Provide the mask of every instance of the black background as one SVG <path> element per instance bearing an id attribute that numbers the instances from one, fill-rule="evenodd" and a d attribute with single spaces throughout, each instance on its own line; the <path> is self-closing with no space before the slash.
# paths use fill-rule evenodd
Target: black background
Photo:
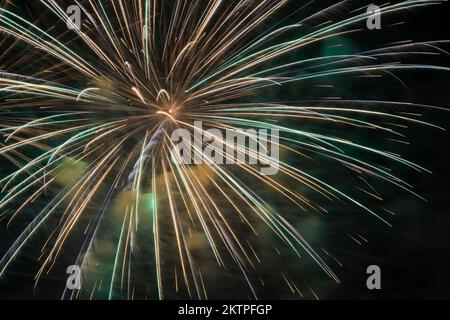
<path id="1" fill-rule="evenodd" d="M 409 149 L 410 154 L 405 154 L 431 170 L 433 174 L 429 174 L 411 176 L 408 182 L 415 186 L 415 191 L 425 197 L 428 202 L 407 198 L 401 193 L 392 195 L 390 201 L 397 204 L 400 214 L 391 220 L 393 227 L 378 228 L 367 244 L 340 252 L 341 259 L 353 261 L 338 273 L 343 284 L 334 286 L 323 298 L 332 299 L 402 299 L 406 298 L 417 299 L 450 299 L 450 291 L 450 145 L 449 133 L 431 130 L 411 132 L 411 140 L 416 141 L 414 147 Z M 408 17 L 408 35 L 414 35 L 414 41 L 449 39 L 449 3 L 419 10 Z M 450 108 L 450 75 L 442 73 L 415 72 L 413 77 L 403 79 L 413 93 L 415 102 Z M 27 273 L 27 265 L 9 272 L 7 278 L 0 279 L 0 298 L 7 299 L 36 298 L 57 298 L 54 293 L 40 290 L 38 296 L 29 289 L 33 281 Z M 382 291 L 369 291 L 366 287 L 366 267 L 371 264 L 379 265 L 382 270 Z M 430 111 L 428 119 L 450 130 L 450 113 L 446 111 Z M 450 58 L 444 55 L 440 58 L 440 64 L 450 66 Z M 54 284 L 60 284 L 63 279 L 55 278 Z M 2 226 L 1 233 L 5 232 Z"/>

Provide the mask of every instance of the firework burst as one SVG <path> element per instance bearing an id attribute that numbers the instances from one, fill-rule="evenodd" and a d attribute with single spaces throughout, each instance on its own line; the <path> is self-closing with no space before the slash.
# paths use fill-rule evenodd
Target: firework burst
<path id="1" fill-rule="evenodd" d="M 369 16 L 365 1 L 343 1 L 331 4 L 283 0 L 183 1 L 140 0 L 128 1 L 75 1 L 83 17 L 81 28 L 73 26 L 64 1 L 42 0 L 31 5 L 41 16 L 31 15 L 22 1 L 2 1 L 0 11 L 0 81 L 1 135 L 0 154 L 15 167 L 1 177 L 1 219 L 8 225 L 26 215 L 26 223 L 15 241 L 0 261 L 0 275 L 6 276 L 15 259 L 44 233 L 40 246 L 36 283 L 53 269 L 67 248 L 78 248 L 72 264 L 80 266 L 83 274 L 83 289 L 65 290 L 62 298 L 156 298 L 175 297 L 208 298 L 208 274 L 223 272 L 239 273 L 246 285 L 245 293 L 255 299 L 265 280 L 257 270 L 267 249 L 279 253 L 286 246 L 298 256 L 307 255 L 334 281 L 340 281 L 324 257 L 302 237 L 296 221 L 299 215 L 328 213 L 327 206 L 348 204 L 389 226 L 389 211 L 370 181 L 381 182 L 414 194 L 412 187 L 389 168 L 397 163 L 421 172 L 427 170 L 400 156 L 393 145 L 379 142 L 406 143 L 405 130 L 409 125 L 434 126 L 420 119 L 419 109 L 433 108 L 399 100 L 342 98 L 334 82 L 362 81 L 380 78 L 388 87 L 392 79 L 401 84 L 400 72 L 422 69 L 432 72 L 448 71 L 446 67 L 409 62 L 409 57 L 444 53 L 445 42 L 398 42 L 363 50 L 351 48 L 349 52 L 333 51 L 332 42 L 368 34 L 365 23 Z M 231 166 L 208 163 L 195 166 L 175 164 L 171 158 L 173 129 L 192 129 L 194 121 L 203 121 L 204 129 L 271 128 L 281 131 L 279 146 L 281 157 L 278 176 L 262 176 L 255 166 L 241 163 Z M 382 6 L 383 18 L 395 17 L 410 10 L 443 2 L 421 0 Z M 302 289 L 280 265 L 278 275 L 293 294 L 302 296 Z M 332 175 L 352 177 L 360 183 L 343 181 Z M 354 132 L 371 137 L 359 144 Z M 215 263 L 205 263 L 200 255 L 212 256 Z M 317 173 L 318 167 L 334 174 L 322 175 Z M 287 206 L 296 214 L 285 213 Z"/>

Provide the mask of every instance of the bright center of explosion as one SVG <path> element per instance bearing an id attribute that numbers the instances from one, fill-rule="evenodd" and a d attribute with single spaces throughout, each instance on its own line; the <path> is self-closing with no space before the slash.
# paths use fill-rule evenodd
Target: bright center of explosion
<path id="1" fill-rule="evenodd" d="M 157 114 L 160 114 L 166 116 L 171 119 L 175 121 L 174 117 L 175 115 L 175 111 L 172 107 L 171 109 L 166 110 L 168 111 L 162 111 L 164 110 L 157 111 Z"/>

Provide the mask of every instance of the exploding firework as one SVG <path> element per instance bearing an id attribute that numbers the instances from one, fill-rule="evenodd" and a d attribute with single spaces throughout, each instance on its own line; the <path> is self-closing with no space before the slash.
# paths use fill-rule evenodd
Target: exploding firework
<path id="1" fill-rule="evenodd" d="M 81 268 L 83 283 L 81 290 L 64 290 L 62 298 L 209 298 L 208 282 L 220 279 L 220 274 L 232 275 L 242 289 L 242 297 L 258 298 L 267 277 L 276 277 L 293 296 L 303 297 L 309 286 L 300 284 L 279 264 L 266 276 L 258 266 L 271 263 L 270 251 L 281 257 L 288 249 L 297 258 L 305 256 L 334 281 L 340 282 L 327 261 L 340 262 L 324 248 L 315 248 L 301 235 L 301 216 L 324 215 L 334 206 L 349 206 L 373 218 L 373 223 L 389 224 L 390 211 L 374 185 L 394 187 L 414 194 L 410 185 L 390 169 L 398 164 L 419 171 L 427 170 L 399 155 L 398 146 L 408 142 L 404 133 L 409 126 L 434 126 L 421 119 L 419 110 L 434 108 L 401 100 L 381 99 L 382 95 L 361 99 L 343 92 L 352 82 L 373 81 L 385 91 L 394 83 L 403 87 L 400 74 L 421 69 L 436 72 L 449 71 L 444 66 L 412 62 L 413 57 L 445 53 L 444 42 L 395 42 L 362 49 L 347 41 L 367 38 L 368 30 L 365 23 L 371 16 L 364 1 L 343 1 L 336 3 L 280 0 L 186 1 L 139 0 L 129 1 L 75 1 L 83 20 L 78 28 L 68 13 L 65 1 L 43 0 L 26 5 L 21 1 L 2 1 L 0 11 L 0 80 L 1 136 L 0 153 L 8 164 L 1 179 L 1 219 L 7 225 L 20 225 L 22 230 L 0 261 L 0 275 L 5 276 L 26 248 L 38 246 L 36 282 L 67 261 Z M 263 176 L 255 165 L 239 162 L 233 165 L 214 164 L 184 165 L 173 162 L 171 133 L 178 128 L 193 129 L 194 122 L 202 120 L 205 129 L 273 129 L 279 131 L 280 162 L 278 175 Z M 381 6 L 387 29 L 397 27 L 404 12 L 443 2 L 422 0 Z"/>

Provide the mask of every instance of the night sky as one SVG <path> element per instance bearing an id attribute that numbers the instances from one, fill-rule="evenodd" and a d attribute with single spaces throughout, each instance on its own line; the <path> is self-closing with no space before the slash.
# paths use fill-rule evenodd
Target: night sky
<path id="1" fill-rule="evenodd" d="M 342 205 L 328 205 L 329 214 L 322 216 L 308 216 L 299 218 L 296 224 L 313 246 L 320 247 L 325 244 L 339 260 L 342 265 L 331 264 L 341 282 L 337 284 L 320 271 L 317 266 L 309 261 L 298 263 L 290 259 L 286 260 L 268 255 L 267 259 L 275 265 L 282 265 L 298 276 L 298 281 L 304 285 L 306 299 L 315 299 L 312 291 L 322 299 L 450 299 L 450 293 L 450 176 L 450 145 L 449 133 L 429 127 L 411 126 L 408 131 L 408 141 L 413 143 L 401 147 L 401 154 L 430 170 L 432 174 L 415 172 L 403 167 L 395 168 L 425 201 L 394 187 L 380 185 L 384 201 L 396 215 L 389 217 L 390 227 L 376 219 L 362 215 L 358 210 Z M 430 71 L 401 72 L 401 78 L 408 89 L 401 89 L 394 84 L 385 86 L 377 80 L 346 83 L 340 78 L 326 79 L 340 87 L 342 97 L 348 99 L 371 98 L 381 96 L 391 100 L 399 99 L 420 104 L 438 106 L 443 109 L 414 110 L 421 112 L 424 120 L 450 130 L 450 113 L 444 109 L 450 108 L 450 73 Z M 48 224 L 35 237 L 34 243 L 40 244 L 27 249 L 14 260 L 0 280 L 0 299 L 59 299 L 66 279 L 65 268 L 72 260 L 78 249 L 76 238 L 66 246 L 66 250 L 56 265 L 53 272 L 43 278 L 35 289 L 33 278 L 39 265 L 34 262 L 47 233 L 52 231 L 52 224 Z M 401 39 L 419 41 L 444 40 L 449 39 L 448 29 L 449 3 L 413 11 L 404 17 L 405 25 L 395 29 L 367 32 L 363 36 L 352 38 L 350 45 L 364 48 Z M 245 283 L 230 270 L 228 275 L 209 278 L 210 299 L 246 297 L 239 288 Z M 266 283 L 259 293 L 263 299 L 293 299 L 285 283 L 280 282 L 279 277 L 271 277 L 272 267 L 270 263 L 261 267 L 261 275 L 265 276 Z M 0 220 L 0 255 L 6 251 L 17 236 L 27 218 L 20 218 L 8 228 L 5 220 Z M 366 268 L 370 265 L 379 265 L 382 272 L 382 290 L 369 291 L 366 287 Z M 420 62 L 450 67 L 450 56 L 444 53 L 439 56 L 429 56 L 421 58 Z M 15 58 L 21 50 L 4 55 L 9 42 L 4 42 L 0 47 L 0 70 L 5 62 Z M 292 218 L 295 213 L 293 208 L 275 199 L 275 206 Z M 368 242 L 362 241 L 358 244 L 347 236 L 349 230 L 362 234 Z M 320 174 L 324 177 L 339 175 L 332 166 L 320 168 Z M 11 163 L 2 163 L 0 170 L 2 176 L 12 171 Z M 194 255 L 208 265 L 210 257 L 204 257 L 201 247 Z M 288 87 L 272 94 L 286 96 L 293 89 Z M 43 197 L 36 200 L 36 209 L 46 203 L 47 199 Z M 307 97 L 313 89 L 303 86 L 299 90 Z M 371 137 L 359 136 L 357 140 L 364 141 Z M 30 4 L 28 15 L 36 9 Z M 262 255 L 266 254 L 264 248 L 260 248 Z M 330 50 L 345 50 L 345 47 Z M 0 106 L 3 98 L 0 92 Z M 332 42 L 326 45 L 334 47 Z M 258 187 L 256 181 L 252 187 Z M 450 46 L 442 46 L 448 50 Z M 346 182 L 351 185 L 350 179 Z"/>

